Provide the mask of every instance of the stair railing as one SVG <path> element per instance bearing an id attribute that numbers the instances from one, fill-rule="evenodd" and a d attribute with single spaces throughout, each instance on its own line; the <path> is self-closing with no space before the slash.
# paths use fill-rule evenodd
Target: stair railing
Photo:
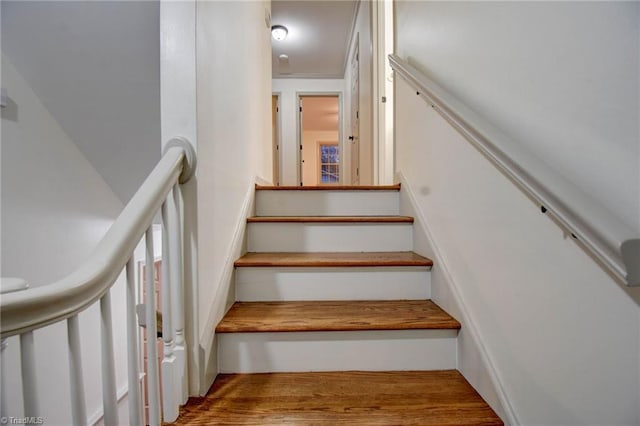
<path id="1" fill-rule="evenodd" d="M 33 331 L 54 323 L 66 321 L 68 334 L 72 420 L 75 426 L 87 424 L 82 368 L 79 313 L 96 303 L 100 303 L 101 329 L 101 363 L 104 424 L 109 426 L 123 424 L 118 419 L 110 290 L 124 269 L 126 273 L 126 307 L 129 425 L 144 425 L 138 352 L 140 328 L 136 319 L 135 278 L 133 252 L 144 234 L 146 245 L 146 285 L 145 316 L 149 339 L 153 338 L 157 326 L 155 292 L 153 222 L 159 210 L 162 218 L 162 320 L 163 354 L 161 366 L 158 366 L 157 345 L 147 344 L 149 425 L 160 425 L 162 421 L 172 422 L 177 418 L 179 407 L 187 401 L 187 371 L 184 314 L 183 260 L 184 252 L 181 184 L 186 182 L 194 175 L 196 161 L 195 150 L 185 138 L 174 138 L 165 145 L 161 159 L 85 262 L 65 278 L 48 285 L 25 289 L 24 281 L 3 279 L 3 288 L 9 283 L 12 291 L 4 293 L 0 301 L 2 340 L 12 336 L 19 335 L 25 418 L 38 418 L 41 414 L 38 404 Z M 159 378 L 160 370 L 162 378 L 162 410 L 161 414 Z"/>
<path id="2" fill-rule="evenodd" d="M 502 173 L 538 205 L 542 212 L 550 216 L 557 223 L 602 266 L 616 279 L 629 286 L 640 286 L 640 235 L 623 222 L 596 200 L 565 179 L 529 152 L 508 141 L 508 137 L 446 91 L 408 62 L 393 54 L 388 56 L 392 69 L 417 91 L 417 95 L 423 99 Z M 500 148 L 509 147 L 509 153 Z"/>

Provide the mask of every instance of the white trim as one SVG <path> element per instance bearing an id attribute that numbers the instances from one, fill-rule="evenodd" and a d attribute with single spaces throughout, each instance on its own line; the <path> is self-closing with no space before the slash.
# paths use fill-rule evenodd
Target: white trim
<path id="1" fill-rule="evenodd" d="M 332 97 L 337 96 L 339 109 L 338 138 L 340 161 L 339 167 L 340 171 L 340 184 L 343 184 L 343 179 L 345 166 L 344 155 L 345 150 L 343 126 L 344 122 L 343 91 L 304 91 L 300 92 L 296 91 L 296 110 L 297 146 L 296 144 L 297 172 L 298 176 L 296 186 L 300 185 L 303 181 L 302 162 L 301 150 L 300 147 L 303 143 L 302 138 L 302 127 L 300 110 L 301 104 L 301 97 Z"/>
<path id="2" fill-rule="evenodd" d="M 518 418 L 505 390 L 501 376 L 495 367 L 495 363 L 484 344 L 484 339 L 482 334 L 475 324 L 474 318 L 470 313 L 462 293 L 460 287 L 454 279 L 448 267 L 443 254 L 440 250 L 422 210 L 420 209 L 412 188 L 402 172 L 398 171 L 396 175 L 402 187 L 402 193 L 406 194 L 407 199 L 413 212 L 411 212 L 415 218 L 414 229 L 422 231 L 433 253 L 434 262 L 441 271 L 450 290 L 461 316 L 458 320 L 463 324 L 464 330 L 468 332 L 476 348 L 482 364 L 483 364 L 500 402 L 502 410 L 507 419 L 503 419 L 507 425 L 516 426 L 520 424 Z M 464 377 L 473 385 L 476 380 L 472 377 Z M 432 289 L 434 285 L 432 272 Z M 408 213 L 401 210 L 401 214 Z M 466 373 L 461 370 L 462 375 Z M 438 304 L 438 300 L 433 300 Z M 460 353 L 457 358 L 460 359 Z M 432 290 L 432 298 L 434 293 Z"/>
<path id="3" fill-rule="evenodd" d="M 370 26 L 371 48 L 372 53 L 371 60 L 371 126 L 372 178 L 372 183 L 376 185 L 380 184 L 380 142 L 381 140 L 379 131 L 381 115 L 380 109 L 382 109 L 379 80 L 380 76 L 379 69 L 380 56 L 384 55 L 379 52 L 380 44 L 378 39 L 380 18 L 378 9 L 381 3 L 380 1 L 376 1 L 370 3 L 370 11 L 369 16 Z"/>
<path id="4" fill-rule="evenodd" d="M 235 295 L 235 283 L 233 277 L 235 260 L 238 256 L 246 251 L 246 232 L 247 218 L 255 214 L 255 184 L 265 180 L 257 175 L 249 186 L 245 195 L 243 204 L 238 217 L 232 239 L 225 253 L 227 253 L 215 296 L 213 300 L 226 302 L 229 298 L 227 294 L 221 294 L 222 289 L 226 289 L 230 294 Z M 218 364 L 217 343 L 215 339 L 215 328 L 230 306 L 225 306 L 224 311 L 219 311 L 214 303 L 210 308 L 205 325 L 200 336 L 200 363 L 202 370 L 199 393 L 205 395 L 213 383 L 219 371 Z M 208 354 L 208 359 L 204 359 Z M 214 360 L 213 365 L 210 360 Z"/>
<path id="5" fill-rule="evenodd" d="M 255 179 L 255 184 L 257 184 L 263 186 L 272 186 L 273 184 L 273 182 L 263 178 L 259 176 L 256 176 Z"/>
<path id="6" fill-rule="evenodd" d="M 88 420 L 87 418 L 87 424 L 94 426 L 100 422 L 104 419 L 104 409 L 101 405 Z M 117 399 L 116 401 L 118 405 L 124 400 L 124 398 L 128 396 L 128 383 L 126 383 L 118 389 L 117 394 Z M 142 381 L 144 374 L 140 374 L 139 382 L 143 382 Z"/>
<path id="7" fill-rule="evenodd" d="M 378 92 L 374 100 L 374 116 L 378 116 L 374 131 L 378 138 L 377 150 L 378 154 L 378 185 L 392 184 L 394 176 L 394 157 L 393 118 L 394 90 L 393 83 L 388 77 L 392 75 L 392 70 L 388 61 L 388 55 L 394 53 L 394 35 L 393 29 L 394 21 L 392 0 L 381 0 L 372 4 L 377 10 L 377 18 L 374 26 L 377 32 L 374 54 L 374 68 L 377 72 L 374 84 Z M 381 100 L 385 97 L 386 101 Z"/>
<path id="8" fill-rule="evenodd" d="M 282 168 L 282 154 L 281 156 L 282 148 L 282 116 L 281 107 L 282 91 L 272 91 L 272 97 L 275 96 L 276 98 L 276 127 L 277 135 L 276 133 L 277 140 L 276 142 L 278 147 L 277 152 L 273 153 L 276 157 L 277 165 L 278 179 L 277 180 L 272 177 L 272 181 L 271 184 L 278 186 L 282 184 L 283 171 Z M 262 185 L 263 178 L 257 176 L 256 182 Z M 272 131 L 273 134 L 273 128 Z"/>

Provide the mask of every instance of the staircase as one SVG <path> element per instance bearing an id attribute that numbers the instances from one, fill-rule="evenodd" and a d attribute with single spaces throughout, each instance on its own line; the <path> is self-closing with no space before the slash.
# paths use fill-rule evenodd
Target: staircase
<path id="1" fill-rule="evenodd" d="M 432 261 L 413 252 L 413 218 L 399 215 L 399 185 L 371 187 L 256 187 L 256 216 L 247 220 L 247 253 L 236 261 L 236 302 L 216 328 L 220 374 L 206 397 L 192 400 L 182 410 L 178 424 L 401 424 L 502 425 L 501 421 L 457 370 L 457 337 L 461 324 L 430 300 L 430 272 Z"/>

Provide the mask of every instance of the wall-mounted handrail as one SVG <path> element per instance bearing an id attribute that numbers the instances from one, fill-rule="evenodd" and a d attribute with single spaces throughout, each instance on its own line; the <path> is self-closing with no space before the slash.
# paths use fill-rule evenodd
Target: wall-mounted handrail
<path id="1" fill-rule="evenodd" d="M 390 65 L 397 75 L 403 78 L 436 111 L 482 154 L 539 206 L 543 212 L 550 216 L 558 223 L 596 260 L 619 280 L 630 286 L 640 286 L 640 235 L 592 197 L 554 171 L 535 156 L 516 144 L 504 142 L 510 139 L 495 127 L 443 89 L 408 62 L 395 55 L 389 55 Z M 507 154 L 505 147 L 510 147 Z"/>

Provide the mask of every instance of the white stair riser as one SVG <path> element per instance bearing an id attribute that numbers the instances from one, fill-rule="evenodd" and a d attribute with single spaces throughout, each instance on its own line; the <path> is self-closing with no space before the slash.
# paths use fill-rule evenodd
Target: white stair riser
<path id="1" fill-rule="evenodd" d="M 362 268 L 358 267 L 338 268 L 237 268 L 236 273 L 236 301 L 296 301 L 319 300 L 424 300 L 430 298 L 430 271 L 425 268 L 413 267 L 390 267 Z"/>
<path id="2" fill-rule="evenodd" d="M 456 330 L 402 330 L 397 331 L 310 332 L 268 333 L 240 333 L 218 334 L 219 372 L 224 373 L 300 372 L 311 371 L 347 371 L 439 370 L 456 368 Z"/>
<path id="3" fill-rule="evenodd" d="M 372 216 L 399 215 L 399 193 L 394 191 L 280 191 L 256 191 L 256 215 L 261 216 Z"/>
<path id="4" fill-rule="evenodd" d="M 375 252 L 386 251 L 409 251 L 413 249 L 412 232 L 412 225 L 408 223 L 361 223 L 343 224 L 297 223 L 249 223 L 248 228 L 248 252 L 303 252 L 336 251 L 348 252 L 361 251 Z"/>

